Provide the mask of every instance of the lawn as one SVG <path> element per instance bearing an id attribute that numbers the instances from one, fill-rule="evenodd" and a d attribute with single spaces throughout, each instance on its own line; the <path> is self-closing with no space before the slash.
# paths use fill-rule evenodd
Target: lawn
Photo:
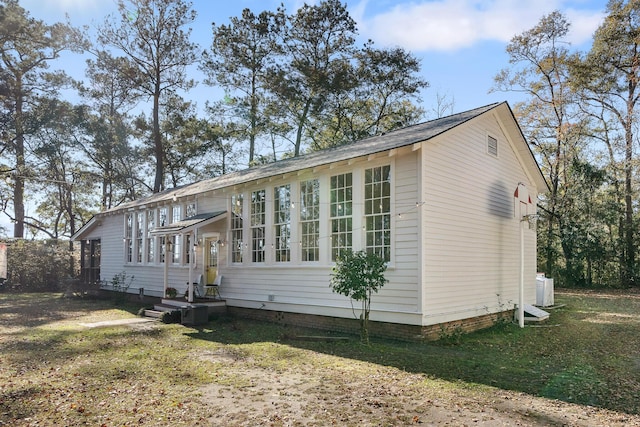
<path id="1" fill-rule="evenodd" d="M 553 310 L 549 322 L 520 329 L 514 324 L 502 324 L 474 334 L 445 336 L 439 342 L 423 343 L 372 339 L 371 346 L 362 346 L 355 335 L 346 341 L 311 341 L 298 338 L 319 332 L 222 316 L 198 328 L 156 322 L 90 328 L 96 322 L 118 319 L 135 319 L 139 306 L 119 306 L 109 301 L 63 299 L 59 294 L 0 294 L 0 426 L 117 426 L 272 425 L 276 426 L 331 425 L 640 425 L 640 293 L 593 293 L 564 291 L 556 293 L 556 302 L 566 306 Z"/>

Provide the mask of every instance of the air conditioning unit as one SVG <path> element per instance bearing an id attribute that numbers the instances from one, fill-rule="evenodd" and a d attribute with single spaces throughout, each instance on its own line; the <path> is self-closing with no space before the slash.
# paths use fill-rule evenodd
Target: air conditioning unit
<path id="1" fill-rule="evenodd" d="M 536 276 L 536 306 L 547 307 L 554 305 L 554 282 L 552 278 L 546 278 L 544 274 L 541 273 Z"/>

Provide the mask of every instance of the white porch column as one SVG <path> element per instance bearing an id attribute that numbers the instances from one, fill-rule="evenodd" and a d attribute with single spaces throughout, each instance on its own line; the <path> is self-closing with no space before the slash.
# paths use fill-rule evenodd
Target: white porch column
<path id="1" fill-rule="evenodd" d="M 164 236 L 165 241 L 164 248 L 164 279 L 163 298 L 166 297 L 166 291 L 168 287 L 168 269 L 170 260 L 169 259 L 170 248 L 171 246 L 170 242 L 171 240 L 168 234 Z"/>
<path id="2" fill-rule="evenodd" d="M 193 277 L 193 273 L 195 254 L 194 246 L 195 240 L 195 234 L 191 234 L 191 239 L 189 239 L 189 246 L 187 249 L 189 252 L 189 263 L 188 286 L 188 302 L 191 303 L 193 302 L 194 290 Z"/>

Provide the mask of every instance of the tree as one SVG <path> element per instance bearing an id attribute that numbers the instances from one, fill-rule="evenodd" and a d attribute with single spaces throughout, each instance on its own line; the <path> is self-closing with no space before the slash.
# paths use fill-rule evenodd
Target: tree
<path id="1" fill-rule="evenodd" d="M 541 201 L 542 217 L 538 233 L 544 233 L 541 243 L 541 259 L 545 260 L 544 268 L 547 275 L 555 275 L 559 268 L 557 247 L 562 248 L 565 262 L 570 273 L 563 279 L 574 284 L 582 273 L 573 269 L 574 246 L 568 243 L 575 234 L 569 220 L 577 200 L 569 195 L 581 182 L 575 174 L 568 173 L 572 166 L 578 162 L 586 140 L 586 119 L 577 106 L 576 98 L 570 87 L 568 44 L 563 41 L 569 30 L 569 23 L 560 12 L 556 11 L 542 17 L 536 26 L 512 38 L 506 49 L 509 56 L 510 68 L 504 69 L 496 76 L 494 90 L 517 91 L 528 95 L 528 100 L 515 106 L 515 111 L 524 133 L 541 163 L 541 168 L 550 186 L 550 191 Z"/>
<path id="2" fill-rule="evenodd" d="M 424 110 L 411 102 L 420 100 L 420 90 L 428 87 L 428 83 L 419 76 L 420 66 L 419 60 L 401 48 L 376 49 L 370 41 L 360 50 L 355 53 L 353 66 L 349 71 L 351 83 L 338 91 L 329 92 L 325 107 L 311 118 L 312 123 L 309 132 L 309 139 L 313 141 L 312 149 L 316 150 L 348 143 L 417 123 L 424 115 Z"/>
<path id="3" fill-rule="evenodd" d="M 194 82 L 186 76 L 186 67 L 195 63 L 197 45 L 189 40 L 191 29 L 182 29 L 195 20 L 196 12 L 191 9 L 191 4 L 181 0 L 118 0 L 119 22 L 112 16 L 108 17 L 99 31 L 98 39 L 104 46 L 112 46 L 127 57 L 133 66 L 120 71 L 119 75 L 146 96 L 152 99 L 152 129 L 155 163 L 155 174 L 153 192 L 160 192 L 164 187 L 164 156 L 165 150 L 160 127 L 160 98 L 165 93 L 178 90 L 188 90 L 194 86 Z"/>
<path id="4" fill-rule="evenodd" d="M 249 166 L 253 164 L 256 151 L 256 140 L 267 131 L 269 120 L 265 113 L 267 87 L 265 77 L 269 66 L 281 51 L 278 39 L 282 32 L 285 20 L 284 11 L 280 9 L 275 13 L 264 11 L 257 15 L 245 8 L 241 18 L 232 17 L 229 24 L 217 26 L 212 23 L 213 39 L 210 51 L 205 52 L 204 61 L 201 68 L 208 76 L 206 83 L 212 85 L 219 85 L 229 93 L 237 94 L 237 96 L 227 96 L 216 104 L 216 108 L 229 111 L 235 116 L 241 132 L 249 141 L 248 160 Z"/>
<path id="5" fill-rule="evenodd" d="M 638 83 L 640 79 L 640 1 L 632 0 L 625 2 L 621 0 L 610 0 L 607 6 L 607 16 L 595 33 L 591 50 L 585 55 L 577 56 L 572 63 L 571 75 L 574 89 L 580 93 L 586 108 L 596 112 L 593 117 L 599 116 L 598 110 L 604 111 L 602 126 L 609 132 L 618 132 L 623 143 L 622 161 L 624 209 L 621 216 L 621 238 L 623 242 L 621 254 L 621 269 L 620 280 L 623 285 L 639 285 L 636 279 L 638 274 L 636 257 L 637 247 L 635 236 L 636 228 L 634 217 L 634 193 L 633 189 L 634 169 L 634 150 L 636 123 L 636 107 L 640 94 Z M 606 138 L 610 141 L 617 140 L 615 136 Z M 614 129 L 610 127 L 612 123 L 618 124 Z M 610 121 L 610 116 L 615 122 Z"/>
<path id="6" fill-rule="evenodd" d="M 271 67 L 268 78 L 270 87 L 274 94 L 274 102 L 283 109 L 273 108 L 285 115 L 295 134 L 293 138 L 293 156 L 300 156 L 305 130 L 309 127 L 310 118 L 324 109 L 330 96 L 340 93 L 355 84 L 352 78 L 350 62 L 355 55 L 354 46 L 356 31 L 356 24 L 339 0 L 326 0 L 317 5 L 310 6 L 306 4 L 288 19 L 288 24 L 283 41 L 284 56 L 281 62 Z"/>
<path id="7" fill-rule="evenodd" d="M 24 238 L 25 207 L 24 203 L 25 177 L 28 173 L 27 156 L 25 145 L 25 138 L 36 130 L 29 127 L 29 113 L 42 97 L 56 98 L 59 88 L 68 81 L 64 72 L 48 72 L 49 63 L 59 57 L 64 50 L 82 51 L 85 44 L 80 32 L 67 24 L 58 23 L 50 25 L 30 17 L 27 11 L 20 7 L 16 0 L 0 0 L 0 70 L 3 80 L 0 100 L 10 118 L 3 137 L 7 150 L 15 157 L 11 167 L 13 182 L 14 238 Z"/>
<path id="8" fill-rule="evenodd" d="M 333 291 L 357 301 L 361 302 L 360 327 L 362 343 L 369 344 L 369 339 L 368 324 L 371 305 L 371 300 L 373 293 L 377 293 L 388 280 L 383 276 L 387 268 L 385 260 L 380 256 L 372 252 L 358 251 L 359 252 L 348 251 L 344 251 L 336 263 L 332 270 L 331 285 Z"/>
<path id="9" fill-rule="evenodd" d="M 131 126 L 128 114 L 138 101 L 140 95 L 127 81 L 120 78 L 120 73 L 133 70 L 134 66 L 127 58 L 121 57 L 115 58 L 105 51 L 98 51 L 95 59 L 87 60 L 86 84 L 79 87 L 80 94 L 92 105 L 93 114 L 86 118 L 84 137 L 76 137 L 78 144 L 89 158 L 96 177 L 101 183 L 101 209 L 108 209 L 127 200 L 134 200 L 139 192 L 135 190 L 141 180 L 134 172 L 140 168 L 135 166 L 140 162 L 140 156 L 130 144 Z"/>

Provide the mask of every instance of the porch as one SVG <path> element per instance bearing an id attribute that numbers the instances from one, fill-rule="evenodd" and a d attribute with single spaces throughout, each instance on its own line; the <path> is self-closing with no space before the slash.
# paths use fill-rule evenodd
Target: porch
<path id="1" fill-rule="evenodd" d="M 159 304 L 154 304 L 153 309 L 147 309 L 143 312 L 145 317 L 160 318 L 167 312 L 181 312 L 181 324 L 203 324 L 208 322 L 208 316 L 212 314 L 222 314 L 226 313 L 226 301 L 221 299 L 199 298 L 195 298 L 193 302 L 189 302 L 182 298 L 176 299 L 162 298 Z"/>

